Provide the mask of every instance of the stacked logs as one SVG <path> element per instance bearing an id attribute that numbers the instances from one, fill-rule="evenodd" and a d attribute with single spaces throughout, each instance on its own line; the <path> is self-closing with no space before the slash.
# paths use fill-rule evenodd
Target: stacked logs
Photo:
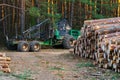
<path id="1" fill-rule="evenodd" d="M 100 67 L 106 68 L 110 68 L 116 71 L 116 72 L 120 72 L 120 17 L 117 17 L 115 18 L 102 19 L 96 20 L 88 20 L 84 22 L 84 27 L 82 27 L 81 32 L 81 34 L 77 40 L 75 46 L 74 50 L 74 54 L 76 54 L 80 56 L 80 57 L 91 58 L 89 59 L 94 59 L 99 66 Z"/>
<path id="2" fill-rule="evenodd" d="M 11 69 L 10 71 L 9 65 L 11 60 L 9 57 L 6 57 L 5 53 L 0 53 L 0 71 L 2 71 L 6 73 L 10 73 Z"/>

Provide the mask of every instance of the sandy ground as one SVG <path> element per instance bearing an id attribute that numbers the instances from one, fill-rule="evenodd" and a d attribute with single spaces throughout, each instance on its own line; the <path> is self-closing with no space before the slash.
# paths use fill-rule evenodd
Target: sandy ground
<path id="1" fill-rule="evenodd" d="M 120 75 L 115 73 L 112 71 L 103 69 L 96 67 L 78 67 L 77 64 L 82 63 L 94 62 L 91 60 L 82 59 L 78 57 L 77 57 L 70 53 L 69 52 L 68 50 L 60 49 L 44 49 L 40 52 L 24 52 L 26 53 L 21 52 L 3 51 L 8 54 L 6 55 L 10 57 L 11 57 L 12 61 L 10 65 L 10 67 L 12 71 L 10 74 L 6 74 L 0 73 L 0 80 L 119 80 Z"/>

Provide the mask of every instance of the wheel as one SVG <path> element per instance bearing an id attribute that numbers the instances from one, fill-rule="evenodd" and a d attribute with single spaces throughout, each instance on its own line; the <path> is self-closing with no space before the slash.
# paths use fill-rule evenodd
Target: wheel
<path id="1" fill-rule="evenodd" d="M 25 41 L 21 41 L 20 43 L 19 41 L 18 48 L 17 47 L 18 51 L 24 52 L 28 52 L 30 48 L 29 44 Z"/>
<path id="2" fill-rule="evenodd" d="M 36 52 L 40 51 L 41 47 L 38 41 L 32 41 L 30 44 L 30 51 Z"/>
<path id="3" fill-rule="evenodd" d="M 64 39 L 63 40 L 63 46 L 65 49 L 69 49 L 74 47 L 74 43 L 75 39 L 70 35 L 65 35 Z"/>

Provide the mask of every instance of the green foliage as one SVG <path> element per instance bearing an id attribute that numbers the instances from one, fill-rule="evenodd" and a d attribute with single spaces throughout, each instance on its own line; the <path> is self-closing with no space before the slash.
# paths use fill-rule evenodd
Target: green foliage
<path id="1" fill-rule="evenodd" d="M 19 79 L 20 80 L 29 80 L 31 76 L 31 71 L 29 70 L 25 71 L 23 73 L 19 74 L 13 74 L 11 75 Z"/>
<path id="2" fill-rule="evenodd" d="M 93 16 L 94 14 L 93 18 L 96 19 L 100 19 L 105 18 L 105 16 L 101 14 L 97 14 L 93 12 L 92 13 Z M 106 17 L 107 17 L 107 16 L 106 15 Z"/>
<path id="3" fill-rule="evenodd" d="M 65 1 L 66 1 L 66 5 L 67 5 L 70 3 L 72 5 L 73 2 L 74 4 L 75 5 L 73 9 L 75 10 L 73 11 L 78 11 L 78 13 L 78 14 L 76 14 L 77 12 L 72 13 L 74 14 L 74 17 L 73 17 L 76 21 L 79 20 L 80 20 L 81 24 L 80 23 L 74 23 L 76 22 L 72 23 L 75 25 L 73 26 L 78 26 L 82 25 L 82 24 L 84 21 L 84 20 L 88 19 L 86 20 L 91 19 L 98 19 L 111 17 L 115 17 L 115 15 L 113 14 L 117 8 L 118 7 L 118 3 L 112 2 L 111 4 L 111 0 L 63 0 L 59 0 L 62 2 L 58 4 L 65 3 Z M 52 0 L 49 4 L 47 1 L 39 1 L 40 7 L 31 7 L 28 9 L 29 13 L 30 14 L 32 18 L 30 20 L 32 21 L 29 23 L 34 23 L 34 25 L 37 23 L 35 23 L 36 18 L 39 18 L 41 21 L 47 18 L 50 18 L 51 20 L 51 22 L 54 28 L 55 27 L 56 29 L 56 23 L 61 19 L 62 15 L 63 14 L 58 12 L 61 11 L 57 8 L 59 7 L 60 7 L 60 6 L 56 4 L 52 4 Z M 80 2 L 81 4 L 81 6 L 82 8 L 75 9 L 78 7 L 76 5 L 80 4 L 76 2 Z M 67 10 L 66 13 L 68 15 L 72 14 Z M 29 5 L 30 4 L 30 0 L 27 0 L 27 4 Z M 50 8 L 50 12 L 48 15 L 48 6 Z M 86 5 L 88 6 L 88 10 L 85 10 Z M 93 17 L 89 17 L 89 18 L 85 16 L 89 16 L 89 15 Z M 105 3 L 103 3 L 101 5 L 101 1 Z M 65 6 L 67 7 L 68 10 L 68 6 Z M 80 14 L 79 14 L 80 12 L 82 13 Z M 79 19 L 78 17 L 79 15 Z"/>
<path id="4" fill-rule="evenodd" d="M 117 3 L 113 3 L 111 4 L 111 2 L 110 2 L 111 0 L 102 0 L 105 3 L 101 4 L 101 1 L 100 0 L 96 0 L 96 2 L 92 0 L 90 1 L 90 0 L 79 0 L 79 2 L 81 2 L 82 4 L 87 5 L 92 7 L 92 11 L 89 11 L 89 10 L 87 12 L 92 14 L 92 19 L 108 18 L 108 17 L 113 17 L 113 15 L 110 14 L 113 13 L 114 9 L 118 7 L 118 4 Z M 101 13 L 101 10 L 104 10 L 104 11 L 102 11 L 102 13 Z M 104 11 L 105 11 L 105 12 Z M 107 12 L 106 12 L 107 11 Z"/>
<path id="5" fill-rule="evenodd" d="M 79 68 L 86 67 L 94 67 L 94 65 L 90 62 L 82 62 L 75 65 Z"/>
<path id="6" fill-rule="evenodd" d="M 29 14 L 34 17 L 40 17 L 40 12 L 39 8 L 35 7 L 31 7 L 30 9 L 29 7 Z"/>
<path id="7" fill-rule="evenodd" d="M 58 6 L 56 4 L 46 3 L 47 5 L 46 6 L 47 6 L 47 9 L 49 7 L 51 9 L 51 13 L 50 13 L 49 14 L 47 13 L 47 17 L 49 17 L 51 20 L 52 21 L 52 24 L 54 28 L 56 28 L 56 23 L 59 21 L 62 15 L 60 13 L 58 13 Z M 48 5 L 49 5 L 49 6 Z"/>
<path id="8" fill-rule="evenodd" d="M 29 14 L 30 15 L 32 15 L 30 16 L 34 18 L 31 19 L 32 22 L 34 22 L 32 19 L 39 18 L 41 20 L 43 20 L 47 18 L 50 18 L 52 22 L 51 22 L 54 27 L 56 27 L 56 23 L 58 22 L 61 17 L 61 15 L 62 14 L 58 13 L 57 5 L 55 4 L 50 3 L 46 2 L 43 2 L 40 4 L 40 8 L 36 7 L 32 7 L 28 8 Z M 49 6 L 50 10 L 52 10 L 50 14 L 49 15 L 47 11 Z M 52 14 L 53 11 L 54 14 Z"/>
<path id="9" fill-rule="evenodd" d="M 75 2 L 77 0 L 66 0 L 66 2 Z M 65 0 L 60 0 L 63 1 Z"/>
<path id="10" fill-rule="evenodd" d="M 80 0 L 81 3 L 86 4 L 93 6 L 95 5 L 94 2 L 90 2 L 90 0 Z"/>

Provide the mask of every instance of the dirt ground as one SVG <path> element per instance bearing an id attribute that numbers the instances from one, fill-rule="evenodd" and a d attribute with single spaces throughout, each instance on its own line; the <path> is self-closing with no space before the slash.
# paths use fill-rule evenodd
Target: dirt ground
<path id="1" fill-rule="evenodd" d="M 8 54 L 6 55 L 10 57 L 11 57 L 12 61 L 10 65 L 11 70 L 12 72 L 8 74 L 3 74 L 5 73 L 0 72 L 0 80 L 120 80 L 120 74 L 118 73 L 112 72 L 114 71 L 102 69 L 92 65 L 91 62 L 94 62 L 91 60 L 82 59 L 78 57 L 77 57 L 70 53 L 69 54 L 69 50 L 59 49 L 44 49 L 40 52 L 24 52 L 26 53 L 21 52 L 3 51 Z"/>

